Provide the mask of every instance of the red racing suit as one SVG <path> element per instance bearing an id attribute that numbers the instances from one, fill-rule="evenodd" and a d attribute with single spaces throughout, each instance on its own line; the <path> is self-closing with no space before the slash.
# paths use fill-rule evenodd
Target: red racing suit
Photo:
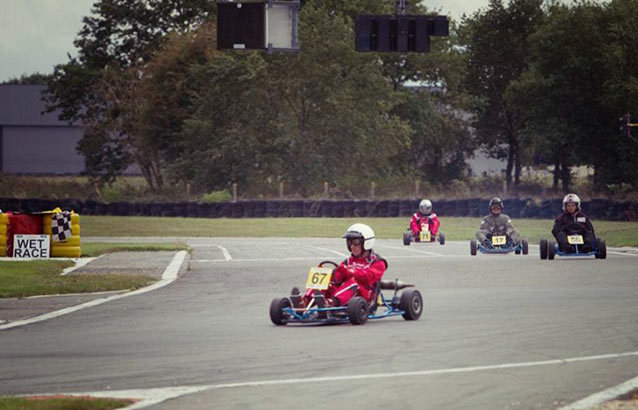
<path id="1" fill-rule="evenodd" d="M 438 217 L 433 211 L 426 215 L 418 211 L 412 215 L 410 225 L 410 229 L 412 230 L 414 238 L 418 238 L 422 229 L 422 226 L 427 225 L 432 236 L 432 240 L 434 240 L 434 236 L 438 235 L 440 224 L 440 222 Z"/>
<path id="2" fill-rule="evenodd" d="M 356 258 L 352 255 L 342 262 L 335 270 L 332 278 L 333 282 L 327 291 L 327 297 L 331 297 L 337 300 L 342 306 L 347 304 L 350 299 L 358 293 L 370 303 L 373 296 L 376 284 L 380 281 L 388 265 L 387 261 L 371 250 L 366 257 Z"/>

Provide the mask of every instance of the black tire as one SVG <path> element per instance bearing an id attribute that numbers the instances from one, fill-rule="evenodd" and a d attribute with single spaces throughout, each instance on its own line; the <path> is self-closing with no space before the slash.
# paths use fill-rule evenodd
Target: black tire
<path id="1" fill-rule="evenodd" d="M 539 244 L 540 254 L 540 259 L 543 260 L 547 259 L 548 255 L 548 241 L 545 239 L 541 239 Z"/>
<path id="2" fill-rule="evenodd" d="M 445 243 L 445 236 L 441 231 L 439 234 L 439 241 L 440 245 L 444 245 Z"/>
<path id="3" fill-rule="evenodd" d="M 516 247 L 515 252 L 516 255 L 520 255 L 521 253 L 521 249 L 518 247 Z"/>
<path id="4" fill-rule="evenodd" d="M 554 242 L 550 241 L 548 242 L 547 257 L 549 260 L 553 260 L 555 256 L 555 246 Z"/>
<path id="5" fill-rule="evenodd" d="M 405 320 L 417 320 L 421 316 L 423 309 L 423 300 L 421 295 L 419 291 L 415 289 L 408 289 L 401 294 L 400 301 L 400 309 L 404 311 L 403 315 L 402 315 Z"/>
<path id="6" fill-rule="evenodd" d="M 522 253 L 523 255 L 527 255 L 529 252 L 529 244 L 527 240 L 525 239 L 524 238 L 521 242 L 522 246 Z"/>
<path id="7" fill-rule="evenodd" d="M 598 251 L 597 255 L 599 259 L 606 259 L 607 253 L 605 240 L 599 240 L 598 243 Z"/>
<path id="8" fill-rule="evenodd" d="M 412 240 L 412 236 L 411 232 L 407 231 L 408 232 L 404 232 L 403 237 L 403 244 L 407 246 L 409 246 Z"/>
<path id="9" fill-rule="evenodd" d="M 470 243 L 470 252 L 473 256 L 477 254 L 477 244 L 476 240 L 471 240 Z"/>
<path id="10" fill-rule="evenodd" d="M 351 298 L 347 305 L 347 309 L 348 317 L 350 321 L 353 325 L 361 325 L 365 324 L 368 318 L 368 314 L 369 310 L 368 304 L 365 299 L 359 296 Z"/>
<path id="11" fill-rule="evenodd" d="M 283 297 L 285 298 L 276 298 L 272 300 L 270 307 L 270 316 L 272 323 L 278 326 L 287 325 L 286 316 L 283 311 L 284 308 L 293 306 L 289 298 Z"/>

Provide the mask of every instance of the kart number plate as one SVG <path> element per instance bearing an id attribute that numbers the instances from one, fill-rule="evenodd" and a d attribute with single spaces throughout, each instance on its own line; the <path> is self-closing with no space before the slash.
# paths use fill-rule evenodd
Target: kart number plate
<path id="1" fill-rule="evenodd" d="M 584 241 L 582 235 L 571 235 L 567 237 L 568 243 L 574 245 L 580 245 L 584 244 Z"/>
<path id="2" fill-rule="evenodd" d="M 420 234 L 420 241 L 425 242 L 430 241 L 431 239 L 431 233 L 428 231 L 421 231 Z"/>
<path id="3" fill-rule="evenodd" d="M 332 273 L 332 268 L 318 267 L 312 267 L 309 272 L 307 279 L 306 288 L 310 289 L 325 290 L 329 287 L 330 282 Z"/>
<path id="4" fill-rule="evenodd" d="M 492 245 L 505 245 L 506 243 L 506 236 L 493 236 L 492 239 Z"/>

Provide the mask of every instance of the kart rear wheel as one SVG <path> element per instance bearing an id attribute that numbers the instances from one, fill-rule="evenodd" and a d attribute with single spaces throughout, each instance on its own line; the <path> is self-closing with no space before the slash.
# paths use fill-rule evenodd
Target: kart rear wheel
<path id="1" fill-rule="evenodd" d="M 604 240 L 599 240 L 598 243 L 598 248 L 597 257 L 600 259 L 606 259 L 606 255 L 607 251 L 606 248 L 606 244 Z"/>
<path id="2" fill-rule="evenodd" d="M 539 244 L 540 254 L 540 259 L 543 260 L 547 259 L 548 253 L 548 243 L 546 239 L 541 239 Z"/>
<path id="3" fill-rule="evenodd" d="M 547 257 L 549 260 L 553 260 L 555 256 L 555 246 L 554 242 L 550 241 L 549 240 L 547 247 L 548 245 L 547 252 Z"/>
<path id="4" fill-rule="evenodd" d="M 440 245 L 444 245 L 445 243 L 445 236 L 441 231 L 439 234 L 439 241 Z"/>
<path id="5" fill-rule="evenodd" d="M 477 244 L 476 240 L 471 240 L 470 243 L 470 252 L 473 256 L 477 254 Z"/>
<path id="6" fill-rule="evenodd" d="M 403 244 L 407 246 L 409 246 L 412 240 L 412 233 L 409 231 L 403 233 Z"/>
<path id="7" fill-rule="evenodd" d="M 284 308 L 293 306 L 289 298 L 283 297 L 285 298 L 276 298 L 272 300 L 270 307 L 270 316 L 271 320 L 276 326 L 287 325 L 286 316 L 283 311 Z"/>
<path id="8" fill-rule="evenodd" d="M 415 289 L 410 289 L 405 291 L 401 294 L 400 301 L 400 309 L 404 311 L 403 315 L 402 315 L 405 320 L 417 320 L 421 316 L 423 309 L 423 302 L 422 297 L 419 291 Z"/>
<path id="9" fill-rule="evenodd" d="M 529 251 L 529 244 L 527 240 L 525 239 L 524 238 L 521 242 L 522 248 L 522 253 L 523 255 L 527 255 Z"/>
<path id="10" fill-rule="evenodd" d="M 369 308 L 367 303 L 364 298 L 358 296 L 351 298 L 347 305 L 347 309 L 348 317 L 350 321 L 353 325 L 363 325 L 367 321 Z"/>

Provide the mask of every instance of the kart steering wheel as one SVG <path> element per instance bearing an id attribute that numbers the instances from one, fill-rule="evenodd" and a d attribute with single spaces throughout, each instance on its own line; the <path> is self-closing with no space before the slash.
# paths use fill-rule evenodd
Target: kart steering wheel
<path id="1" fill-rule="evenodd" d="M 319 267 L 323 267 L 324 264 L 330 264 L 334 266 L 335 268 L 338 267 L 338 264 L 332 261 L 326 260 L 327 261 L 323 261 L 318 264 Z"/>

